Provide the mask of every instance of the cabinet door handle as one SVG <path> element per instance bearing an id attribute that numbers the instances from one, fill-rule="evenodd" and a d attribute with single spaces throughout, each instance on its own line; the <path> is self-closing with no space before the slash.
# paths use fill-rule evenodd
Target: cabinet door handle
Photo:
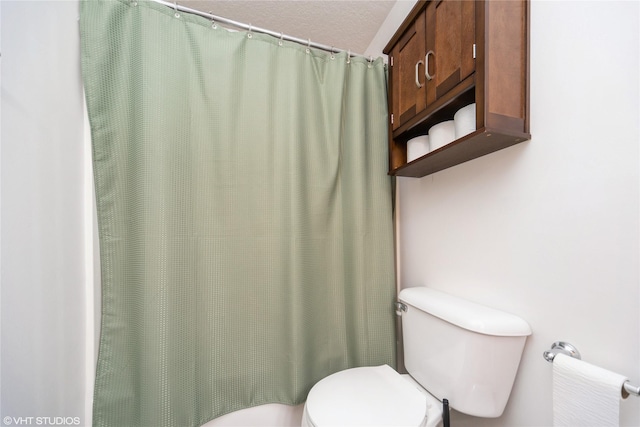
<path id="1" fill-rule="evenodd" d="M 434 76 L 435 78 L 435 73 L 430 75 L 429 70 L 429 56 L 431 55 L 435 57 L 435 53 L 431 50 L 430 49 L 425 56 L 425 76 L 427 80 L 432 80 Z"/>
<path id="2" fill-rule="evenodd" d="M 415 82 L 417 87 L 420 88 L 424 85 L 419 81 L 419 66 L 425 63 L 421 60 L 420 60 L 416 63 L 415 68 Z"/>

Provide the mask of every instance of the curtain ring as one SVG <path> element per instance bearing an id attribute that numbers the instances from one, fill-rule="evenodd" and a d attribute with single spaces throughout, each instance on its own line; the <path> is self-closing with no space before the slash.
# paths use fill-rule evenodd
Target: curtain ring
<path id="1" fill-rule="evenodd" d="M 348 49 L 347 58 L 347 64 L 350 64 L 351 60 L 350 61 L 351 55 L 350 49 L 349 51 Z"/>
<path id="2" fill-rule="evenodd" d="M 373 57 L 371 55 L 369 58 L 368 68 L 372 68 L 373 61 Z"/>
<path id="3" fill-rule="evenodd" d="M 278 45 L 281 46 L 283 45 L 283 34 L 281 31 L 280 37 L 280 41 L 279 39 Z"/>
<path id="4" fill-rule="evenodd" d="M 174 8 L 175 14 L 173 15 L 177 18 L 180 18 L 180 13 L 178 11 L 177 5 L 177 1 L 178 0 L 174 1 Z"/>
<path id="5" fill-rule="evenodd" d="M 252 37 L 252 25 L 253 24 L 249 23 L 249 28 L 247 36 L 250 40 Z"/>
<path id="6" fill-rule="evenodd" d="M 331 50 L 330 59 L 333 60 L 335 59 L 334 48 L 335 47 L 331 46 Z"/>
<path id="7" fill-rule="evenodd" d="M 217 29 L 217 25 L 213 17 L 211 19 L 211 28 L 213 29 Z M 213 15 L 213 12 L 211 11 L 208 12 L 210 13 L 208 14 Z"/>
<path id="8" fill-rule="evenodd" d="M 308 44 L 306 49 L 306 53 L 309 54 L 310 52 L 310 47 L 311 41 L 312 40 L 308 39 Z"/>

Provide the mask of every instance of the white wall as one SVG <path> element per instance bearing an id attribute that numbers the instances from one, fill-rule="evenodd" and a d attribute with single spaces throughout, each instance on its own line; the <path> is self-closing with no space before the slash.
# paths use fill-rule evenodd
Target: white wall
<path id="1" fill-rule="evenodd" d="M 35 2 L 1 1 L 1 74 L 1 230 L 1 394 L 0 413 L 4 424 L 46 425 L 51 424 L 91 424 L 86 415 L 86 360 L 85 263 L 84 160 L 82 94 L 78 56 L 79 44 L 77 26 L 78 2 Z"/>
<path id="2" fill-rule="evenodd" d="M 399 178 L 400 270 L 402 287 L 429 286 L 520 315 L 529 322 L 534 332 L 528 341 L 515 387 L 505 414 L 499 419 L 480 420 L 454 413 L 451 422 L 459 426 L 543 426 L 552 424 L 551 377 L 553 367 L 542 358 L 542 352 L 558 339 L 567 340 L 579 348 L 584 360 L 628 376 L 636 384 L 640 384 L 639 184 L 639 78 L 640 2 L 590 2 L 532 1 L 531 14 L 531 141 L 420 179 Z M 622 425 L 640 425 L 640 398 L 631 397 L 621 405 Z"/>

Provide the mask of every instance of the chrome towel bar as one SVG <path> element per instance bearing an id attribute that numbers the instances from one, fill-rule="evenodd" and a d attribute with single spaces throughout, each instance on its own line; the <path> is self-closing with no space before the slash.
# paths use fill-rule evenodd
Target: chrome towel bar
<path id="1" fill-rule="evenodd" d="M 581 356 L 578 350 L 574 346 L 569 343 L 561 341 L 558 341 L 553 343 L 550 350 L 544 351 L 543 356 L 545 360 L 551 363 L 557 354 L 562 354 L 581 360 Z M 623 385 L 623 390 L 621 390 L 623 398 L 627 398 L 627 392 L 629 395 L 640 396 L 640 386 L 631 385 L 627 380 Z"/>

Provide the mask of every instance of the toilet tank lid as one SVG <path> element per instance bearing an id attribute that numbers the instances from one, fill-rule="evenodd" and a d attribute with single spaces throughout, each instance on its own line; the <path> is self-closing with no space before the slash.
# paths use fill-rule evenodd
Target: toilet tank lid
<path id="1" fill-rule="evenodd" d="M 478 333 L 497 336 L 530 336 L 532 332 L 528 323 L 518 316 L 456 297 L 447 293 L 424 287 L 404 288 L 399 295 L 400 301 L 464 329 Z"/>

